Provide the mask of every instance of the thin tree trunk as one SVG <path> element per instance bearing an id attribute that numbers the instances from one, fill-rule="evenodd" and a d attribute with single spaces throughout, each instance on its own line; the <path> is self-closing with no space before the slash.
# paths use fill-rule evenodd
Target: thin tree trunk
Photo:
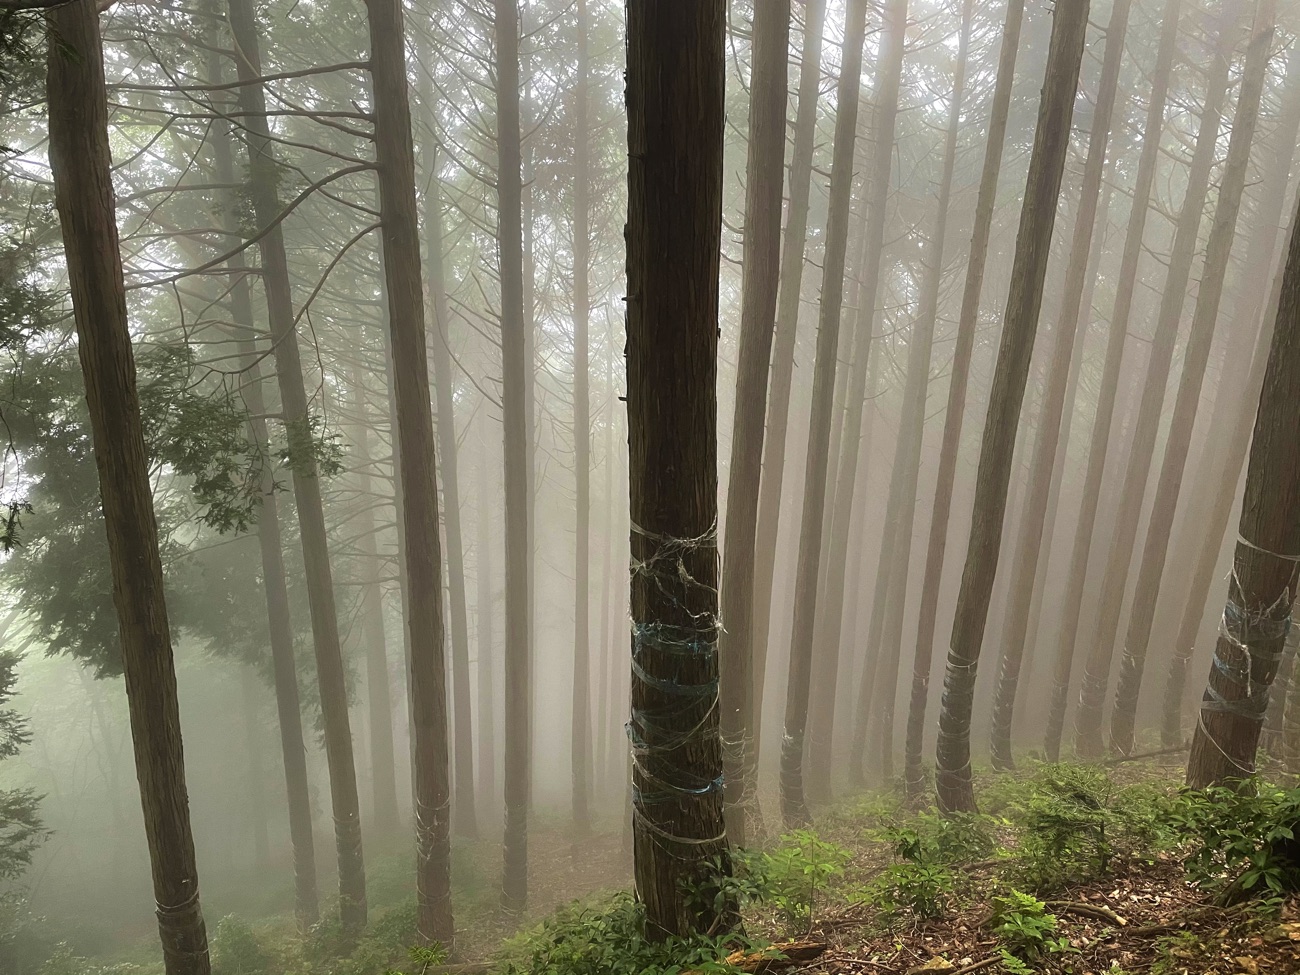
<path id="1" fill-rule="evenodd" d="M 782 812 L 787 825 L 803 825 L 808 819 L 803 777 L 804 740 L 807 726 L 814 629 L 817 612 L 817 585 L 822 547 L 822 527 L 827 491 L 828 453 L 844 289 L 844 275 L 865 32 L 866 0 L 850 0 L 847 10 L 833 152 L 830 205 L 826 237 L 822 296 L 813 383 L 813 400 L 808 445 L 786 701 L 780 784 Z"/>
<path id="2" fill-rule="evenodd" d="M 1053 27 L 1040 109 L 1027 181 L 1000 349 L 984 428 L 966 563 L 958 599 L 946 676 L 938 749 L 937 789 L 940 808 L 946 811 L 975 811 L 970 765 L 970 722 L 977 667 L 997 565 L 1018 421 L 1032 354 L 1065 162 L 1088 20 L 1088 0 L 1058 0 L 1053 16 Z"/>
<path id="3" fill-rule="evenodd" d="M 756 539 L 753 596 L 754 617 L 752 625 L 753 715 L 751 732 L 757 765 L 760 751 L 766 669 L 774 609 L 773 590 L 784 475 L 794 359 L 807 240 L 813 158 L 821 78 L 821 62 L 826 0 L 806 0 L 796 118 L 788 182 L 789 198 L 780 267 L 779 292 L 765 428 Z"/>
<path id="4" fill-rule="evenodd" d="M 917 800 L 924 787 L 922 758 L 939 593 L 946 548 L 952 498 L 965 409 L 966 394 L 1002 158 L 1024 10 L 1024 0 L 1008 0 L 987 139 L 953 359 L 919 606 L 918 632 L 914 658 L 905 750 L 905 788 L 910 799 Z"/>
<path id="5" fill-rule="evenodd" d="M 683 883 L 699 883 L 719 869 L 728 874 L 718 702 L 716 359 L 722 189 L 725 3 L 721 0 L 698 0 L 687 7 L 633 1 L 627 8 L 629 204 L 627 227 L 627 392 L 631 473 L 633 670 L 631 728 L 634 745 L 634 854 L 637 891 L 646 909 L 646 934 L 652 938 L 725 931 L 737 922 L 735 907 L 725 898 L 695 902 L 682 896 Z"/>
<path id="6" fill-rule="evenodd" d="M 497 175 L 502 328 L 506 566 L 505 731 L 505 805 L 503 907 L 514 914 L 525 910 L 528 889 L 527 828 L 531 791 L 531 609 L 532 507 L 530 502 L 532 421 L 528 393 L 533 381 L 524 294 L 523 225 L 520 128 L 519 13 L 516 0 L 495 0 L 498 171 Z"/>
<path id="7" fill-rule="evenodd" d="M 1115 411 L 1124 348 L 1128 333 L 1147 217 L 1164 128 L 1164 111 L 1173 61 L 1177 48 L 1181 0 L 1167 0 L 1149 101 L 1125 241 L 1109 329 L 1084 482 L 1081 494 L 1081 507 L 1068 563 L 1070 567 L 1060 611 L 1061 618 L 1044 749 L 1050 762 L 1058 760 L 1072 674 L 1087 573 Z"/>
<path id="8" fill-rule="evenodd" d="M 1069 425 L 1064 404 L 1072 365 L 1090 317 L 1082 304 L 1106 158 L 1132 0 L 1116 0 L 1112 7 L 1082 183 L 1053 350 L 1029 476 L 1025 511 L 1012 568 L 1009 605 L 1003 627 L 1001 659 L 994 702 L 991 739 L 993 763 L 996 768 L 1012 768 L 1012 719 L 1039 560 L 1050 531 L 1046 516 L 1057 450 L 1063 424 Z"/>
<path id="9" fill-rule="evenodd" d="M 1205 374 L 1214 337 L 1246 180 L 1274 31 L 1276 0 L 1263 0 L 1257 8 L 1215 212 L 1179 384 L 1142 557 L 1120 664 L 1111 725 L 1111 747 L 1121 755 L 1132 753 L 1137 704 L 1168 547 Z"/>
<path id="10" fill-rule="evenodd" d="M 247 806 L 250 828 L 253 838 L 253 863 L 259 866 L 269 862 L 268 812 L 264 773 L 258 732 L 260 724 L 257 703 L 257 690 L 256 673 L 251 666 L 243 666 L 241 670 L 241 701 L 245 734 L 245 743 L 248 754 L 248 777 Z"/>
<path id="11" fill-rule="evenodd" d="M 765 408 L 778 294 L 790 14 L 790 0 L 772 0 L 754 9 L 751 87 L 739 356 L 725 532 L 721 600 L 722 618 L 728 622 L 719 637 L 721 684 L 721 721 L 724 749 L 728 832 L 734 845 L 745 846 L 747 817 L 756 783 L 756 751 L 752 737 L 754 704 L 753 694 L 754 564 L 764 432 Z"/>
<path id="12" fill-rule="evenodd" d="M 606 362 L 606 385 L 609 408 L 605 417 L 603 442 L 604 462 L 603 486 L 605 514 L 604 523 L 604 538 L 602 546 L 599 647 L 602 675 L 598 685 L 598 728 L 596 770 L 601 783 L 601 796 L 608 795 L 612 779 L 611 753 L 618 751 L 613 747 L 619 736 L 614 726 L 615 718 L 621 718 L 622 708 L 617 706 L 616 659 L 621 660 L 621 639 L 614 621 L 611 592 L 615 561 L 614 552 L 616 500 L 614 494 L 614 441 L 613 432 L 615 412 L 614 373 L 612 352 Z"/>
<path id="13" fill-rule="evenodd" d="M 210 966 L 189 811 L 173 655 L 129 328 L 112 184 L 107 98 L 97 6 L 90 0 L 75 0 L 47 12 L 48 56 L 49 155 L 62 234 L 107 537 L 133 745 L 166 975 L 209 975 Z"/>
<path id="14" fill-rule="evenodd" d="M 1219 37 L 1208 74 L 1206 98 L 1168 270 L 1142 388 L 1142 395 L 1128 458 L 1108 558 L 1104 568 L 1097 626 L 1086 666 L 1075 722 L 1075 745 L 1080 757 L 1095 758 L 1102 753 L 1102 723 L 1103 711 L 1132 554 L 1161 417 L 1166 388 L 1212 171 L 1240 11 L 1240 0 L 1229 0 L 1221 14 Z"/>
<path id="15" fill-rule="evenodd" d="M 1291 775 L 1300 774 L 1300 681 L 1294 674 L 1285 701 L 1283 719 L 1283 740 L 1282 745 L 1284 766 Z M 1293 614 L 1286 641 L 1292 654 L 1293 662 L 1297 659 L 1297 650 L 1300 643 L 1300 625 Z"/>
<path id="16" fill-rule="evenodd" d="M 1197 788 L 1253 775 L 1257 741 L 1268 702 L 1269 691 L 1290 626 L 1291 610 L 1300 580 L 1300 443 L 1295 434 L 1300 424 L 1300 330 L 1300 235 L 1292 234 L 1280 306 L 1254 428 L 1242 513 L 1224 616 L 1188 762 L 1187 784 Z"/>
<path id="17" fill-rule="evenodd" d="M 495 610 L 492 576 L 492 509 L 495 496 L 487 465 L 487 446 L 483 443 L 478 463 L 477 529 L 478 533 L 476 551 L 477 597 L 476 601 L 478 658 L 476 670 L 478 693 L 479 786 L 484 800 L 490 804 L 496 800 L 496 742 L 495 683 L 493 622 Z"/>

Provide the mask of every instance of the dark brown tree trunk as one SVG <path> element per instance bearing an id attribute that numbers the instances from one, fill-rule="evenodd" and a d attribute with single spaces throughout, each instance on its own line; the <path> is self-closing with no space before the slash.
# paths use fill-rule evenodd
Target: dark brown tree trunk
<path id="1" fill-rule="evenodd" d="M 812 409 L 805 472 L 805 490 L 802 515 L 781 759 L 780 791 L 783 817 L 788 826 L 803 825 L 808 819 L 803 776 L 803 762 L 808 715 L 814 629 L 817 613 L 817 586 L 822 547 L 822 527 L 826 500 L 833 399 L 843 302 L 846 254 L 866 17 L 866 0 L 851 0 L 847 9 L 841 72 L 838 90 L 832 169 L 832 182 L 824 261 L 823 286 L 814 368 Z"/>
<path id="2" fill-rule="evenodd" d="M 1075 724 L 1075 745 L 1080 757 L 1095 758 L 1102 753 L 1102 716 L 1132 554 L 1161 417 L 1167 383 L 1208 191 L 1240 12 L 1240 0 L 1230 0 L 1222 11 L 1218 42 L 1208 74 L 1206 98 L 1168 270 L 1142 388 L 1142 393 L 1107 561 L 1104 567 L 1097 625 L 1082 684 Z"/>
<path id="3" fill-rule="evenodd" d="M 1242 513 L 1224 615 L 1188 763 L 1187 785 L 1199 788 L 1253 775 L 1257 742 L 1276 668 L 1290 627 L 1290 617 L 1300 579 L 1300 440 L 1295 436 L 1300 424 L 1300 281 L 1300 235 L 1292 233 L 1282 294 L 1253 434 Z"/>
<path id="4" fill-rule="evenodd" d="M 1003 627 L 1001 658 L 994 703 L 991 738 L 993 763 L 996 768 L 1012 768 L 1012 720 L 1039 560 L 1049 529 L 1046 516 L 1057 450 L 1063 424 L 1070 423 L 1065 409 L 1071 366 L 1089 319 L 1082 304 L 1106 158 L 1132 0 L 1115 0 L 1106 32 L 1106 42 L 1074 230 L 1069 254 L 1055 340 L 1029 476 L 1027 497 L 1012 569 L 1009 605 Z"/>
<path id="5" fill-rule="evenodd" d="M 1276 0 L 1262 0 L 1257 9 L 1231 132 L 1230 142 L 1207 248 L 1190 334 L 1184 353 L 1182 371 L 1146 537 L 1121 660 L 1111 724 L 1111 747 L 1121 755 L 1132 753 L 1137 704 L 1168 547 L 1205 374 L 1214 337 L 1246 180 L 1274 31 Z"/>
<path id="6" fill-rule="evenodd" d="M 635 884 L 646 911 L 646 934 L 652 938 L 724 931 L 736 922 L 734 904 L 684 898 L 683 883 L 699 883 L 727 864 L 718 701 L 716 368 L 723 155 L 725 2 L 701 0 L 686 6 L 631 0 L 627 8 L 628 213 L 627 230 L 627 399 L 629 423 L 632 570 L 632 704 Z"/>
<path id="7" fill-rule="evenodd" d="M 984 160 L 978 195 L 952 367 L 919 606 L 918 633 L 914 659 L 905 749 L 905 777 L 907 794 L 915 801 L 924 789 L 922 758 L 939 592 L 946 549 L 952 495 L 965 409 L 967 387 L 1003 151 L 1024 10 L 1024 0 L 1009 0 L 1004 24 Z"/>
<path id="8" fill-rule="evenodd" d="M 572 810 L 576 834 L 582 838 L 591 832 L 591 815 L 593 750 L 592 739 L 590 617 L 591 476 L 590 341 L 590 213 L 589 184 L 591 177 L 588 112 L 589 32 L 587 0 L 577 0 L 578 77 L 574 95 L 575 179 L 573 189 L 573 228 L 574 422 L 576 501 L 575 576 L 575 623 L 571 726 L 571 764 Z"/>
<path id="9" fill-rule="evenodd" d="M 524 911 L 528 888 L 527 829 L 531 791 L 531 589 L 532 529 L 530 496 L 532 423 L 528 394 L 533 380 L 524 296 L 522 169 L 520 136 L 519 15 L 517 0 L 495 0 L 495 20 L 498 170 L 497 175 L 502 336 L 505 509 L 505 757 L 504 778 L 505 804 L 503 906 L 512 914 Z"/>
<path id="10" fill-rule="evenodd" d="M 91 0 L 74 0 L 47 13 L 48 57 L 49 155 L 62 234 L 107 537 L 133 745 L 166 975 L 209 975 L 210 965 L 190 820 L 173 655 L 128 320 L 112 184 L 107 99 L 97 7 Z"/>
<path id="11" fill-rule="evenodd" d="M 414 717 L 414 766 L 417 904 L 417 938 L 423 943 L 454 944 L 454 932 L 450 896 L 450 797 L 445 648 L 434 431 L 429 382 L 414 155 L 406 69 L 404 16 L 400 0 L 367 0 L 374 104 L 375 144 L 397 423 L 394 434 L 404 505 L 402 529 L 409 601 L 406 608 L 409 649 L 410 702 Z"/>
<path id="12" fill-rule="evenodd" d="M 790 13 L 790 0 L 772 0 L 754 9 L 751 87 L 746 195 L 740 342 L 725 531 L 721 602 L 722 619 L 727 621 L 719 636 L 721 724 L 724 748 L 728 832 L 733 845 L 745 846 L 747 817 L 756 787 L 756 750 L 753 740 L 753 691 L 754 563 L 767 391 L 778 294 Z"/>
<path id="13" fill-rule="evenodd" d="M 778 300 L 764 443 L 755 551 L 752 638 L 753 699 L 751 733 L 757 765 L 761 742 L 764 691 L 773 611 L 773 587 L 783 493 L 786 445 L 798 323 L 808 231 L 812 170 L 821 77 L 821 63 L 826 0 L 806 0 L 796 118 L 788 184 L 789 200 L 782 248 Z"/>
<path id="14" fill-rule="evenodd" d="M 1177 50 L 1181 0 L 1167 0 L 1157 57 L 1151 87 L 1124 248 L 1109 329 L 1083 488 L 1081 494 L 1081 507 L 1070 554 L 1069 571 L 1060 612 L 1061 618 L 1044 750 L 1050 761 L 1056 761 L 1059 756 L 1089 561 L 1113 421 L 1125 343 L 1127 336 L 1152 189 L 1164 128 L 1164 111 L 1173 61 Z"/>
<path id="15" fill-rule="evenodd" d="M 346 939 L 356 937 L 365 926 L 367 911 L 359 803 L 347 695 L 320 484 L 312 444 L 310 415 L 299 353 L 288 264 L 281 225 L 270 226 L 281 215 L 277 190 L 280 174 L 267 122 L 263 84 L 253 82 L 262 75 L 258 29 L 250 0 L 229 0 L 230 21 L 238 54 L 235 60 L 239 79 L 247 83 L 239 87 L 240 110 L 247 114 L 248 152 L 254 214 L 260 227 L 270 227 L 259 243 L 283 419 L 294 456 L 292 479 L 304 561 L 322 712 L 339 869 L 340 914 Z"/>
<path id="16" fill-rule="evenodd" d="M 977 667 L 997 565 L 1018 421 L 1032 355 L 1063 172 L 1070 139 L 1071 122 L 1088 20 L 1088 0 L 1059 0 L 1055 7 L 1046 74 L 1027 180 L 1002 336 L 983 435 L 966 563 L 958 599 L 947 668 L 938 747 L 936 783 L 940 808 L 945 811 L 975 811 L 970 765 L 970 722 Z"/>

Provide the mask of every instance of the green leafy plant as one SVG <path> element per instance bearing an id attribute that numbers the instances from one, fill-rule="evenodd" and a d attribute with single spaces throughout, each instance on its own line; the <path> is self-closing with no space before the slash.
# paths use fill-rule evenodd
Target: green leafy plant
<path id="1" fill-rule="evenodd" d="M 1022 961 L 1032 961 L 1047 954 L 1073 951 L 1066 938 L 1057 936 L 1057 918 L 1047 911 L 1044 903 L 1031 895 L 1012 889 L 1007 895 L 993 897 L 994 912 L 991 923 L 993 931 L 999 937 L 1004 958 L 1010 956 Z"/>
<path id="2" fill-rule="evenodd" d="M 875 907 L 886 917 L 893 917 L 905 911 L 919 918 L 935 918 L 943 916 L 954 887 L 954 876 L 948 868 L 940 865 L 908 862 L 891 865 L 864 891 L 861 900 Z"/>
<path id="3" fill-rule="evenodd" d="M 449 956 L 448 950 L 440 942 L 426 946 L 412 946 L 409 950 L 409 957 L 415 968 L 413 972 L 409 973 L 394 969 L 387 969 L 384 975 L 426 975 L 430 968 L 445 964 Z"/>
<path id="4" fill-rule="evenodd" d="M 778 848 L 769 852 L 749 852 L 738 855 L 735 888 L 741 902 L 750 901 L 770 904 L 780 912 L 788 930 L 807 930 L 812 923 L 817 895 L 834 878 L 843 874 L 852 857 L 851 852 L 843 847 L 822 839 L 809 830 L 796 830 L 782 836 Z"/>
<path id="5" fill-rule="evenodd" d="M 227 915 L 219 921 L 210 944 L 213 975 L 266 975 L 270 972 L 271 959 L 248 923 L 235 915 Z"/>

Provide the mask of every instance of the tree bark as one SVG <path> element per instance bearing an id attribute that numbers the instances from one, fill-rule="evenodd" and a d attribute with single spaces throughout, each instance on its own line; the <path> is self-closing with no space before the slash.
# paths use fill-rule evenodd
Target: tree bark
<path id="1" fill-rule="evenodd" d="M 75 0 L 47 12 L 48 56 L 49 155 L 62 234 L 107 537 L 131 730 L 166 975 L 209 975 L 210 965 L 190 820 L 173 654 L 129 327 L 112 186 L 107 97 L 97 6 L 90 0 Z"/>
<path id="2" fill-rule="evenodd" d="M 1053 350 L 1029 475 L 1025 510 L 1012 569 L 1009 604 L 1003 630 L 1001 658 L 993 712 L 991 743 L 994 768 L 1011 768 L 1014 764 L 1011 747 L 1013 714 L 1040 554 L 1050 531 L 1046 518 L 1054 465 L 1063 423 L 1070 423 L 1064 409 L 1071 368 L 1088 321 L 1082 304 L 1106 158 L 1132 0 L 1116 0 L 1112 7 L 1087 154 Z"/>
<path id="3" fill-rule="evenodd" d="M 309 409 L 295 328 L 292 292 L 281 225 L 270 226 L 280 215 L 278 165 L 267 122 L 262 74 L 258 29 L 250 0 L 228 0 L 231 26 L 238 54 L 235 59 L 239 79 L 245 83 L 239 89 L 240 109 L 247 114 L 248 153 L 254 213 L 259 226 L 270 227 L 259 243 L 283 419 L 294 455 L 292 479 L 302 544 L 322 712 L 339 870 L 340 914 L 346 940 L 356 937 L 365 926 L 367 910 L 359 803 L 347 695 L 320 484 L 312 444 Z"/>
<path id="4" fill-rule="evenodd" d="M 745 846 L 747 818 L 756 785 L 756 751 L 752 737 L 754 704 L 753 694 L 754 564 L 764 433 L 765 408 L 778 294 L 790 13 L 790 0 L 772 0 L 754 9 L 752 62 L 739 355 L 724 542 L 721 611 L 725 625 L 719 636 L 721 719 L 724 750 L 728 833 L 734 846 Z"/>
<path id="5" fill-rule="evenodd" d="M 812 410 L 806 462 L 805 485 L 795 589 L 794 617 L 788 673 L 780 786 L 783 819 L 792 827 L 808 822 L 803 776 L 803 761 L 808 712 L 814 629 L 817 612 L 817 584 L 822 548 L 822 526 L 826 500 L 829 442 L 844 290 L 844 275 L 865 32 L 866 0 L 850 0 L 847 10 L 840 82 L 838 87 L 829 212 L 824 261 L 823 288 L 814 367 Z"/>
<path id="6" fill-rule="evenodd" d="M 476 614 L 478 657 L 476 670 L 478 694 L 479 787 L 484 800 L 490 803 L 496 800 L 496 735 L 494 646 L 493 623 L 495 608 L 492 580 L 492 511 L 495 495 L 487 467 L 487 445 L 483 442 L 478 463 L 476 573 L 477 577 Z"/>
<path id="7" fill-rule="evenodd" d="M 699 883 L 718 872 L 729 873 L 722 789 L 722 757 L 718 705 L 716 368 L 723 154 L 725 5 L 722 0 L 701 0 L 686 6 L 632 0 L 627 7 L 628 214 L 627 231 L 627 397 L 629 424 L 632 570 L 632 707 L 635 884 L 646 911 L 646 934 L 653 939 L 727 930 L 738 920 L 728 897 L 695 902 L 682 896 L 682 883 Z"/>
<path id="8" fill-rule="evenodd" d="M 1280 304 L 1255 423 L 1238 537 L 1222 625 L 1188 762 L 1187 784 L 1197 788 L 1253 775 L 1257 741 L 1268 702 L 1269 690 L 1289 630 L 1292 607 L 1300 578 L 1300 444 L 1295 435 L 1300 426 L 1300 398 L 1294 393 L 1300 386 L 1300 234 L 1292 234 Z"/>
<path id="9" fill-rule="evenodd" d="M 1122 756 L 1132 753 L 1137 705 L 1159 592 L 1201 392 L 1217 322 L 1250 161 L 1250 156 L 1271 50 L 1276 14 L 1276 0 L 1263 0 L 1258 5 L 1231 132 L 1230 142 L 1207 248 L 1189 339 L 1185 348 L 1181 375 L 1142 556 L 1121 659 L 1111 724 L 1111 748 Z"/>
<path id="10" fill-rule="evenodd" d="M 1008 0 L 984 159 L 980 182 L 951 373 L 920 600 L 917 641 L 915 649 L 905 748 L 905 787 L 910 800 L 918 799 L 924 787 L 922 758 L 940 584 L 946 550 L 952 495 L 961 437 L 970 367 L 1007 127 L 1025 0 Z"/>
<path id="11" fill-rule="evenodd" d="M 1082 758 L 1095 758 L 1102 753 L 1102 715 L 1133 549 L 1161 417 L 1167 383 L 1208 191 L 1240 12 L 1239 0 L 1229 0 L 1221 14 L 1219 37 L 1207 80 L 1207 92 L 1194 152 L 1152 343 L 1107 562 L 1104 569 L 1097 627 L 1084 674 L 1075 726 L 1076 750 Z"/>
<path id="12" fill-rule="evenodd" d="M 394 434 L 404 505 L 402 529 L 409 600 L 407 607 L 411 706 L 415 716 L 414 728 L 417 936 L 421 943 L 455 943 L 450 896 L 450 800 L 445 645 L 433 418 L 429 383 L 414 154 L 406 68 L 404 15 L 400 0 L 367 0 L 374 102 L 375 145 L 397 422 Z"/>
<path id="13" fill-rule="evenodd" d="M 983 434 L 966 563 L 957 604 L 947 668 L 937 756 L 938 766 L 936 781 L 940 808 L 945 811 L 975 811 L 970 765 L 970 722 L 977 666 L 997 565 L 1018 421 L 1032 354 L 1070 133 L 1088 18 L 1088 0 L 1059 0 L 1055 8 L 1045 80 L 1027 181 L 1002 337 Z"/>

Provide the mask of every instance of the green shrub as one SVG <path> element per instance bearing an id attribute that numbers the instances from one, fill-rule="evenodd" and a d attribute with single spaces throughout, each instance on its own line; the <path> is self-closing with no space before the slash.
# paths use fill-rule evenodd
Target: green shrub
<path id="1" fill-rule="evenodd" d="M 1031 895 L 1012 889 L 1007 895 L 993 897 L 994 914 L 991 922 L 994 933 L 999 937 L 1004 960 L 1013 959 L 1030 963 L 1046 954 L 1072 951 L 1067 938 L 1056 936 L 1057 918 L 1047 911 L 1044 903 Z M 1013 962 L 1007 966 L 1014 971 L 1021 971 Z"/>
<path id="2" fill-rule="evenodd" d="M 861 900 L 875 907 L 889 919 L 905 911 L 919 918 L 928 919 L 944 916 L 954 885 L 954 876 L 948 868 L 940 865 L 908 862 L 891 865 L 862 892 Z"/>
<path id="3" fill-rule="evenodd" d="M 777 908 L 790 931 L 809 929 L 812 923 L 817 895 L 834 878 L 843 874 L 852 858 L 850 851 L 836 844 L 823 840 L 809 830 L 796 830 L 782 836 L 779 846 L 773 851 L 740 851 L 735 856 L 735 877 L 731 882 L 738 901 L 764 903 Z"/>
<path id="4" fill-rule="evenodd" d="M 901 859 L 916 863 L 954 865 L 968 863 L 989 858 L 1000 848 L 995 828 L 999 822 L 991 817 L 958 813 L 945 816 L 923 811 L 917 815 L 908 826 L 891 828 L 884 831 L 883 837 L 895 846 L 896 853 Z"/>
<path id="5" fill-rule="evenodd" d="M 271 960 L 248 923 L 234 914 L 223 917 L 219 922 L 210 943 L 210 949 L 213 975 L 269 975 Z"/>

